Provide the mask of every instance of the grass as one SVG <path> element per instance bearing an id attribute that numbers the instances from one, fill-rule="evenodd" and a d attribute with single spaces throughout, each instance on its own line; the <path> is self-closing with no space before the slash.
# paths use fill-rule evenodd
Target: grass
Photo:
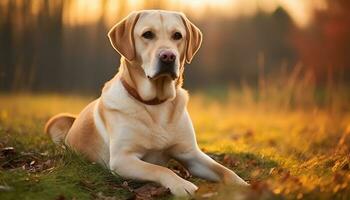
<path id="1" fill-rule="evenodd" d="M 269 98 L 257 101 L 253 91 L 247 89 L 240 93 L 233 90 L 223 102 L 198 94 L 192 95 L 189 110 L 196 129 L 199 146 L 212 157 L 235 171 L 253 186 L 247 191 L 189 177 L 182 168 L 175 163 L 170 166 L 178 173 L 194 182 L 200 187 L 196 199 L 230 199 L 244 197 L 248 199 L 350 199 L 350 123 L 349 102 L 345 102 L 342 106 L 332 106 L 332 109 L 318 107 L 307 101 L 307 107 L 299 106 L 287 107 L 277 102 L 270 103 Z M 146 184 L 125 180 L 96 164 L 87 162 L 80 156 L 62 147 L 55 146 L 43 132 L 43 125 L 49 117 L 60 112 L 78 113 L 93 98 L 87 97 L 52 95 L 8 95 L 2 94 L 0 100 L 0 199 L 168 199 L 174 198 L 166 192 L 160 191 L 158 186 L 151 186 L 142 191 Z M 155 194 L 150 197 L 147 193 Z"/>

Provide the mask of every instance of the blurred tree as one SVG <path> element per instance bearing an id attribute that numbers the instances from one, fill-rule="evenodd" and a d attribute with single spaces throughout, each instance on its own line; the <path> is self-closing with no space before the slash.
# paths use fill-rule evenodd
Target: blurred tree
<path id="1" fill-rule="evenodd" d="M 292 36 L 294 45 L 301 59 L 306 66 L 314 72 L 319 83 L 325 83 L 327 80 L 332 82 L 334 76 L 338 79 L 345 80 L 349 80 L 350 76 L 350 11 L 350 1 L 346 0 L 328 0 L 328 9 L 321 11 L 316 11 L 312 25 L 304 29 L 297 29 L 294 31 Z"/>
<path id="2" fill-rule="evenodd" d="M 236 19 L 210 17 L 203 22 L 199 21 L 198 24 L 203 31 L 204 35 L 203 45 L 199 52 L 200 58 L 196 58 L 194 64 L 186 70 L 187 76 L 192 77 L 184 82 L 192 81 L 196 83 L 196 86 L 204 84 L 208 87 L 210 83 L 214 85 L 220 85 L 237 84 L 243 79 L 248 82 L 256 84 L 258 79 L 259 72 L 258 65 L 258 56 L 263 54 L 265 72 L 268 73 L 278 71 L 285 62 L 290 66 L 295 65 L 296 61 L 294 50 L 289 40 L 288 36 L 290 32 L 294 27 L 291 19 L 284 9 L 280 7 L 276 11 L 271 14 L 260 12 L 251 17 L 240 17 Z"/>

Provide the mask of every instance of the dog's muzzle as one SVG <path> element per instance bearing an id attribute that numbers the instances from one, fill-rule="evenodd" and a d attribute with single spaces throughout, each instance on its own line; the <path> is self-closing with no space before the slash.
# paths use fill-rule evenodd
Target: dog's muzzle
<path id="1" fill-rule="evenodd" d="M 176 56 L 172 51 L 168 50 L 164 50 L 160 52 L 159 57 L 158 64 L 157 68 L 158 68 L 156 73 L 151 77 L 148 78 L 152 79 L 156 79 L 163 76 L 169 76 L 174 80 L 179 77 L 178 76 L 176 72 L 176 65 L 175 67 Z"/>

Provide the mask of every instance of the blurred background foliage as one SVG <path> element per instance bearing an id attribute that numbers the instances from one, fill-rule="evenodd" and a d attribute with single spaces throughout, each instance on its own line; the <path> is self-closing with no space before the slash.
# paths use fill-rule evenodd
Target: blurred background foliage
<path id="1" fill-rule="evenodd" d="M 112 26 L 132 10 L 147 9 L 165 9 L 183 11 L 201 29 L 204 35 L 203 45 L 192 64 L 187 67 L 185 74 L 185 88 L 212 91 L 216 94 L 234 88 L 247 93 L 257 91 L 260 99 L 272 93 L 288 92 L 280 98 L 294 97 L 286 102 L 301 98 L 305 101 L 305 96 L 320 97 L 324 102 L 332 96 L 327 90 L 333 92 L 342 88 L 340 94 L 348 90 L 350 62 L 350 2 L 346 0 L 317 0 L 313 1 L 291 0 L 249 0 L 245 1 L 227 0 L 212 1 L 208 0 L 149 0 L 87 0 L 0 0 L 0 91 L 9 92 L 44 92 L 89 94 L 98 95 L 103 84 L 115 74 L 119 63 L 119 56 L 110 45 L 106 34 Z M 300 93 L 299 97 L 289 92 Z"/>
<path id="2" fill-rule="evenodd" d="M 115 177 L 101 173 L 94 165 L 84 165 L 71 158 L 63 159 L 65 154 L 55 154 L 55 148 L 42 133 L 45 122 L 53 115 L 60 112 L 78 113 L 89 102 L 98 96 L 104 83 L 115 75 L 119 65 L 119 56 L 112 48 L 107 37 L 108 30 L 132 10 L 149 9 L 162 9 L 183 11 L 204 33 L 203 45 L 194 60 L 185 70 L 185 88 L 190 90 L 191 98 L 188 107 L 192 117 L 200 147 L 224 165 L 233 169 L 246 180 L 251 181 L 252 190 L 247 192 L 247 199 L 350 199 L 350 11 L 350 0 L 126 0 L 0 0 L 0 199 L 18 199 L 32 197 L 48 199 L 96 198 L 104 195 L 121 198 L 128 194 L 126 189 L 119 184 Z M 203 182 L 198 182 L 201 191 L 197 195 L 212 195 L 214 199 L 225 199 L 237 192 L 231 188 L 222 188 Z M 8 192 L 1 191 L 14 187 Z"/>

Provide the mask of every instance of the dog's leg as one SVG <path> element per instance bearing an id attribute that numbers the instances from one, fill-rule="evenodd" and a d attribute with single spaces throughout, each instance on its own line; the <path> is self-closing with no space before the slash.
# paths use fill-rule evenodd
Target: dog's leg
<path id="1" fill-rule="evenodd" d="M 176 175 L 174 172 L 167 168 L 160 166 L 148 163 L 141 160 L 137 157 L 133 155 L 124 154 L 120 154 L 114 157 L 111 161 L 110 168 L 122 177 L 139 180 L 148 181 L 158 182 L 165 187 L 170 189 L 171 193 L 177 196 L 184 196 L 193 195 L 198 188 L 197 186 L 186 180 Z"/>
<path id="2" fill-rule="evenodd" d="M 236 174 L 234 172 L 218 163 L 211 158 L 200 150 L 197 148 L 187 152 L 175 155 L 175 158 L 185 165 L 187 167 L 191 174 L 198 177 L 212 181 L 221 182 L 228 184 L 233 184 L 246 186 L 248 184 Z"/>

